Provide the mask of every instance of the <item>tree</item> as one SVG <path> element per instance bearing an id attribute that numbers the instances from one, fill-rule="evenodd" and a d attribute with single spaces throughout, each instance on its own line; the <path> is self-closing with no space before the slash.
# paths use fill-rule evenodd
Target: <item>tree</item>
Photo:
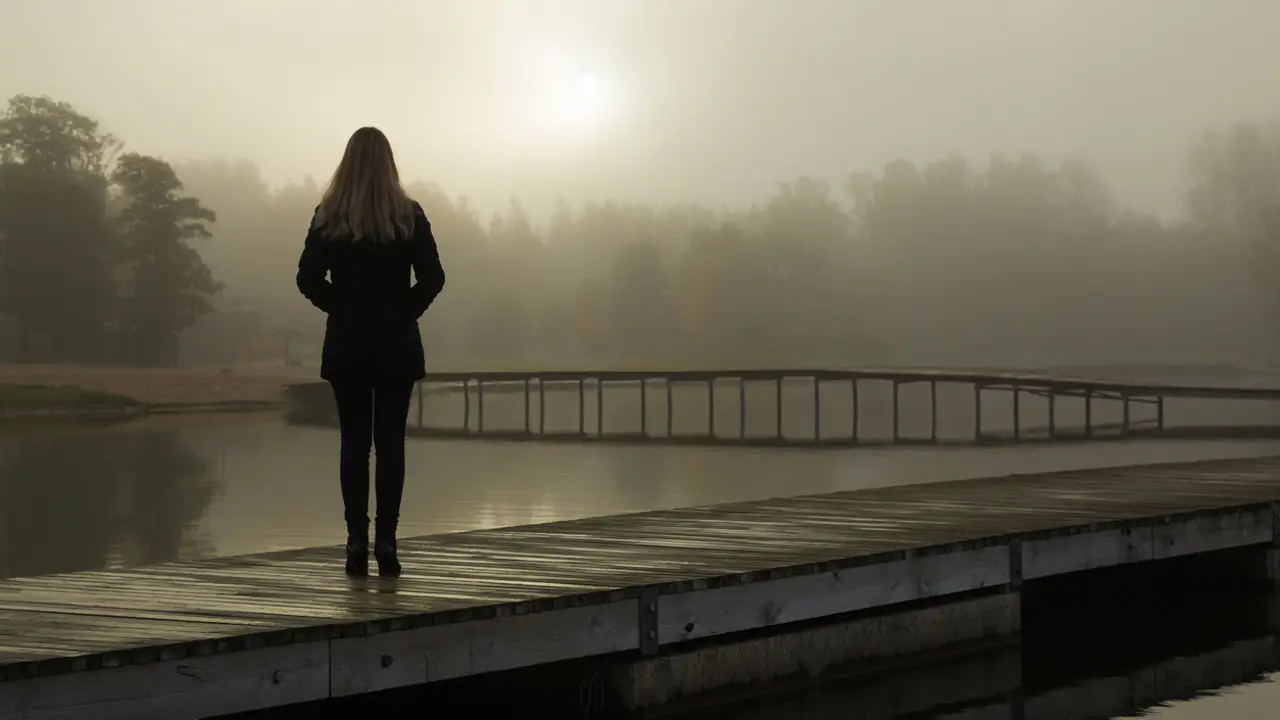
<path id="1" fill-rule="evenodd" d="M 75 362 L 100 358 L 102 326 L 110 309 L 113 291 L 109 253 L 111 238 L 107 222 L 107 181 L 103 170 L 120 143 L 100 130 L 97 122 L 64 103 L 45 97 L 19 96 L 10 99 L 7 109 L 0 116 L 0 234 L 4 239 L 5 262 L 0 270 L 0 310 L 15 318 L 18 330 L 17 359 L 21 362 Z"/>
<path id="2" fill-rule="evenodd" d="M 1268 124 L 1241 124 L 1229 129 L 1207 131 L 1189 153 L 1187 165 L 1190 181 L 1186 199 L 1186 208 L 1191 223 L 1206 237 L 1225 249 L 1236 246 L 1246 249 L 1255 259 L 1249 264 L 1255 273 L 1258 300 L 1270 326 L 1273 360 L 1280 355 L 1280 342 L 1276 330 L 1280 330 L 1280 234 L 1277 230 L 1280 218 L 1280 125 L 1280 121 Z"/>
<path id="3" fill-rule="evenodd" d="M 216 215 L 195 198 L 178 195 L 184 187 L 171 167 L 157 158 L 130 153 L 121 156 L 111 178 L 128 202 L 120 217 L 120 243 L 117 256 L 124 278 L 119 320 L 127 338 L 133 361 L 150 365 L 176 365 L 178 333 L 192 325 L 199 316 L 212 310 L 210 298 L 221 289 L 198 253 L 188 242 L 211 237 L 206 224 L 216 221 Z"/>

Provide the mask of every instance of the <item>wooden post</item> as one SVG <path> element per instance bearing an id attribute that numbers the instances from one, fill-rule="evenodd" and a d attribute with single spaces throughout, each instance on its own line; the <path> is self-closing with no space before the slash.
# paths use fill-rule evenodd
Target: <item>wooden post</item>
<path id="1" fill-rule="evenodd" d="M 602 377 L 596 377 L 597 387 L 597 437 L 603 440 L 604 434 L 603 422 L 604 418 L 604 382 Z"/>
<path id="2" fill-rule="evenodd" d="M 1093 393 L 1092 389 L 1085 389 L 1085 427 L 1087 437 L 1093 437 L 1092 414 L 1092 405 Z"/>
<path id="3" fill-rule="evenodd" d="M 666 404 L 666 422 L 667 438 L 673 437 L 673 420 L 674 416 L 673 407 L 673 385 L 671 377 L 665 378 Z"/>
<path id="4" fill-rule="evenodd" d="M 813 381 L 814 434 L 813 438 L 815 443 L 821 443 L 820 422 L 820 380 L 815 374 Z"/>
<path id="5" fill-rule="evenodd" d="M 585 423 L 585 379 L 581 377 L 577 379 L 578 401 L 578 428 L 580 436 L 586 436 Z"/>
<path id="6" fill-rule="evenodd" d="M 900 384 L 895 378 L 892 382 L 892 437 L 894 445 L 898 443 L 900 439 L 900 435 L 899 420 L 900 416 L 899 399 L 899 390 Z"/>
<path id="7" fill-rule="evenodd" d="M 1020 419 L 1020 386 L 1015 381 L 1011 387 L 1013 398 L 1013 434 L 1015 442 L 1021 440 L 1020 428 L 1021 424 Z"/>
<path id="8" fill-rule="evenodd" d="M 715 438 L 715 379 L 714 376 L 707 379 L 708 404 L 709 410 L 708 415 L 707 434 L 709 438 Z"/>
<path id="9" fill-rule="evenodd" d="M 1163 433 L 1165 428 L 1164 415 L 1164 396 L 1158 396 L 1156 400 L 1157 420 L 1157 428 L 1159 433 Z"/>
<path id="10" fill-rule="evenodd" d="M 937 382 L 931 379 L 930 384 L 931 423 L 930 435 L 931 443 L 937 444 L 938 440 L 937 421 Z"/>
<path id="11" fill-rule="evenodd" d="M 647 409 L 646 405 L 647 395 L 647 379 L 642 377 L 640 380 L 640 435 L 647 438 Z"/>
<path id="12" fill-rule="evenodd" d="M 859 443 L 859 426 L 860 422 L 859 405 L 859 381 L 857 377 L 852 377 L 851 382 L 851 441 L 854 445 Z"/>
<path id="13" fill-rule="evenodd" d="M 981 444 L 983 441 L 982 418 L 982 385 L 977 382 L 974 383 L 975 421 L 974 439 L 976 443 Z"/>
<path id="14" fill-rule="evenodd" d="M 463 431 L 470 434 L 470 419 L 471 403 L 469 387 L 469 378 L 463 381 L 464 408 Z"/>
<path id="15" fill-rule="evenodd" d="M 546 398 L 545 391 L 545 379 L 539 376 L 538 381 L 539 403 L 539 421 L 538 432 L 539 436 L 546 436 L 545 425 L 545 420 L 546 416 L 545 409 Z"/>
<path id="16" fill-rule="evenodd" d="M 531 388 L 531 379 L 527 377 L 523 380 L 524 420 L 524 434 L 527 436 L 531 435 L 530 402 Z"/>
<path id="17" fill-rule="evenodd" d="M 424 381 L 420 380 L 417 384 L 417 401 L 418 405 L 417 410 L 417 425 L 420 430 L 423 426 L 424 422 Z"/>
<path id="18" fill-rule="evenodd" d="M 484 408 L 483 404 L 484 398 L 484 388 L 482 379 L 477 378 L 477 434 L 483 434 L 484 430 Z"/>
<path id="19" fill-rule="evenodd" d="M 1047 390 L 1048 412 L 1048 437 L 1053 440 L 1056 436 L 1056 411 L 1055 406 L 1056 392 L 1054 386 L 1049 386 Z"/>
<path id="20" fill-rule="evenodd" d="M 1130 433 L 1130 401 L 1129 390 L 1126 388 L 1121 390 L 1122 412 L 1121 435 L 1122 438 L 1128 437 Z"/>
<path id="21" fill-rule="evenodd" d="M 782 376 L 778 376 L 775 380 L 775 388 L 776 398 L 775 402 L 776 418 L 776 437 L 780 442 L 783 438 L 783 393 Z"/>
<path id="22" fill-rule="evenodd" d="M 739 424 L 739 440 L 745 440 L 746 436 L 746 407 L 745 378 L 739 377 L 739 409 L 740 413 Z"/>

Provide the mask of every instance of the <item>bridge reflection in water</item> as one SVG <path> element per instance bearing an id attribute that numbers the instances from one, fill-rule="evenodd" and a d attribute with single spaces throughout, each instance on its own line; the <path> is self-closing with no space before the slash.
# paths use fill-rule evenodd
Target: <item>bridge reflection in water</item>
<path id="1" fill-rule="evenodd" d="M 930 370 L 754 369 L 679 371 L 560 371 L 432 373 L 420 384 L 409 419 L 412 435 L 497 439 L 576 440 L 782 446 L 846 446 L 864 444 L 969 444 L 1133 438 L 1280 438 L 1280 389 L 1232 385 L 1157 384 L 1025 374 Z M 295 421 L 333 423 L 335 418 L 328 387 L 321 383 L 291 387 Z"/>

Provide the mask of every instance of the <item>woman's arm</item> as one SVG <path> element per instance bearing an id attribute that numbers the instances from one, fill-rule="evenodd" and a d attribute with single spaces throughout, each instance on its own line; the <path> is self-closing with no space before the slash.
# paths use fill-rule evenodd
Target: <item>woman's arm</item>
<path id="1" fill-rule="evenodd" d="M 415 205 L 416 214 L 414 235 L 413 266 L 416 281 L 410 290 L 411 307 L 415 318 L 420 318 L 443 289 L 445 282 L 445 275 L 429 221 L 420 206 Z"/>
<path id="2" fill-rule="evenodd" d="M 299 260 L 296 281 L 298 289 L 316 307 L 327 313 L 332 310 L 334 299 L 334 288 L 327 275 L 332 263 L 328 243 L 320 234 L 317 222 L 314 218 L 304 241 L 304 248 Z"/>

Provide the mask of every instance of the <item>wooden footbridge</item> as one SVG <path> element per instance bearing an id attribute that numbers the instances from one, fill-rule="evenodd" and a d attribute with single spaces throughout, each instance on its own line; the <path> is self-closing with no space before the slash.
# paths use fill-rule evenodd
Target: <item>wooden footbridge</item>
<path id="1" fill-rule="evenodd" d="M 1013 373 L 934 370 L 826 369 L 781 369 L 610 371 L 527 371 L 430 373 L 419 386 L 410 421 L 411 434 L 491 439 L 692 443 L 697 444 L 839 446 L 866 444 L 938 444 L 1061 441 L 1140 437 L 1183 438 L 1280 438 L 1280 387 L 1145 383 Z M 334 421 L 328 386 L 318 383 L 291 388 L 302 419 Z"/>

